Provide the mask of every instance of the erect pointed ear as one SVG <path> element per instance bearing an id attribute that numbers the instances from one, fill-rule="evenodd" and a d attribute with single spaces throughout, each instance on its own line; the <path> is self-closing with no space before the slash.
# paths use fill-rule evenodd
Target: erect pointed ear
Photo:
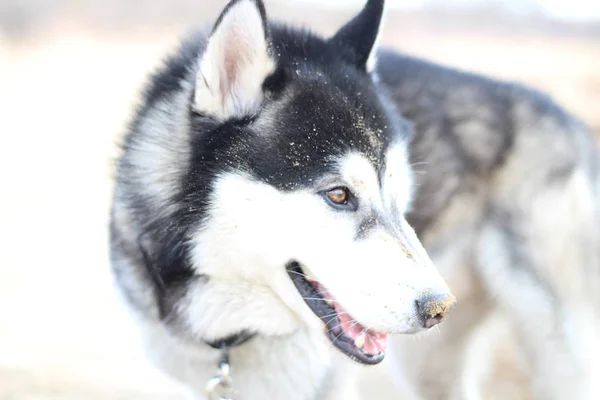
<path id="1" fill-rule="evenodd" d="M 199 112 L 223 120 L 231 118 L 241 118 L 255 113 L 260 106 L 263 96 L 262 86 L 265 79 L 274 71 L 275 63 L 271 56 L 265 9 L 262 0 L 231 0 L 218 19 L 208 40 L 207 46 L 200 57 L 194 97 L 194 109 Z"/>
<path id="2" fill-rule="evenodd" d="M 368 0 L 367 3 L 360 13 L 344 26 L 331 38 L 331 42 L 338 46 L 341 46 L 346 52 L 346 57 L 360 69 L 365 70 L 369 72 L 373 70 L 375 65 L 375 53 L 374 49 L 379 33 L 384 7 L 384 0 Z"/>

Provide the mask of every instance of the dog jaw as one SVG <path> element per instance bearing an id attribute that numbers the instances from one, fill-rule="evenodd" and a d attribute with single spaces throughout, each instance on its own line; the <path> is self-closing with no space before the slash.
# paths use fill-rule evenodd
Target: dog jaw
<path id="1" fill-rule="evenodd" d="M 267 335 L 286 334 L 302 326 L 323 329 L 321 322 L 307 306 L 287 275 L 285 267 L 291 260 L 307 266 L 308 282 L 317 281 L 324 285 L 336 301 L 340 302 L 350 315 L 367 328 L 383 333 L 414 333 L 423 329 L 416 314 L 415 303 L 424 293 L 450 292 L 437 273 L 415 235 L 403 218 L 393 234 L 384 227 L 373 228 L 366 236 L 357 238 L 357 215 L 333 210 L 317 195 L 308 190 L 282 192 L 269 185 L 240 174 L 228 174 L 217 179 L 211 198 L 211 214 L 192 241 L 192 260 L 198 274 L 209 276 L 210 284 L 189 297 L 192 306 L 188 307 L 187 320 L 197 319 L 195 313 L 218 316 L 219 324 L 211 323 L 209 328 L 198 323 L 197 329 L 212 337 L 226 328 L 236 330 L 253 330 Z"/>

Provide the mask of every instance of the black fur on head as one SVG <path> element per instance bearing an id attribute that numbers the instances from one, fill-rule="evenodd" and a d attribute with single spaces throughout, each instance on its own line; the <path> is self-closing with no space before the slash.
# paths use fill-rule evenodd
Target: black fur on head
<path id="1" fill-rule="evenodd" d="M 190 37 L 175 55 L 167 60 L 165 66 L 152 77 L 125 146 L 126 153 L 135 148 L 136 141 L 143 141 L 142 123 L 160 101 L 174 107 L 187 107 L 187 118 L 183 120 L 170 120 L 165 128 L 184 125 L 189 131 L 190 160 L 185 173 L 178 177 L 178 192 L 173 194 L 168 215 L 155 209 L 151 199 L 141 198 L 132 206 L 145 222 L 139 246 L 149 250 L 145 262 L 155 273 L 155 283 L 164 297 L 193 276 L 189 255 L 189 238 L 206 217 L 210 204 L 212 185 L 216 177 L 226 172 L 240 172 L 283 191 L 314 188 L 316 181 L 325 174 L 336 174 L 340 156 L 353 152 L 362 153 L 378 171 L 388 145 L 398 140 L 408 141 L 409 127 L 387 97 L 386 90 L 366 72 L 366 63 L 376 39 L 383 7 L 383 0 L 369 0 L 362 12 L 346 25 L 330 40 L 308 32 L 267 22 L 265 35 L 274 64 L 274 70 L 262 83 L 264 99 L 255 114 L 220 120 L 193 108 L 193 93 L 189 93 L 189 104 L 174 104 L 172 99 L 183 90 L 182 81 L 192 85 L 198 70 L 198 59 L 205 51 L 208 38 L 201 33 Z M 257 7 L 264 22 L 265 14 L 262 0 L 233 0 L 219 18 L 213 29 L 218 28 L 228 10 L 243 1 L 252 1 Z M 121 181 L 126 183 L 129 178 L 128 156 L 121 161 Z"/>
<path id="2" fill-rule="evenodd" d="M 382 159 L 389 143 L 410 133 L 406 123 L 395 109 L 391 110 L 384 90 L 365 71 L 347 58 L 345 46 L 307 32 L 271 24 L 270 29 L 272 52 L 276 58 L 276 70 L 264 82 L 265 100 L 257 114 L 217 123 L 203 114 L 191 112 L 192 144 L 194 150 L 189 179 L 183 186 L 192 189 L 188 199 L 194 199 L 196 190 L 208 186 L 204 181 L 224 169 L 244 172 L 281 190 L 292 190 L 309 187 L 326 171 L 334 171 L 338 158 L 350 152 L 359 152 L 376 164 Z M 192 209 L 200 209 L 200 204 L 193 204 Z M 377 170 L 381 165 L 373 165 Z"/>
<path id="3" fill-rule="evenodd" d="M 345 56 L 360 69 L 366 69 L 367 62 L 373 50 L 379 31 L 384 8 L 385 0 L 368 0 L 362 11 L 335 34 L 331 41 L 345 50 Z"/>

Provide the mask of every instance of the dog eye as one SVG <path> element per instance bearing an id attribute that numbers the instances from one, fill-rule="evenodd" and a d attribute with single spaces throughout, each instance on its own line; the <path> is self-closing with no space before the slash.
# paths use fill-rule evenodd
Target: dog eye
<path id="1" fill-rule="evenodd" d="M 344 188 L 335 188 L 333 189 L 328 191 L 326 194 L 329 200 L 334 203 L 339 205 L 343 205 L 347 204 L 349 197 L 348 189 Z"/>
<path id="2" fill-rule="evenodd" d="M 353 198 L 352 194 L 348 188 L 344 187 L 337 187 L 324 192 L 324 194 L 327 200 L 330 205 L 337 209 L 346 210 L 356 210 L 356 206 L 353 203 Z"/>

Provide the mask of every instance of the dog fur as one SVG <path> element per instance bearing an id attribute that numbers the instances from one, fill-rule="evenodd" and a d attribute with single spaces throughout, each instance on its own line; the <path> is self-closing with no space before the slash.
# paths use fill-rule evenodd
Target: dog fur
<path id="1" fill-rule="evenodd" d="M 330 344 L 319 321 L 295 288 L 285 269 L 292 261 L 306 266 L 360 324 L 382 333 L 415 333 L 424 330 L 414 307 L 425 295 L 449 295 L 449 285 L 459 304 L 436 334 L 418 340 L 397 336 L 391 355 L 406 384 L 405 397 L 481 399 L 474 369 L 480 367 L 471 356 L 475 333 L 497 309 L 508 315 L 533 372 L 533 390 L 538 399 L 597 399 L 600 346 L 598 319 L 600 214 L 597 153 L 591 132 L 544 95 L 527 88 L 437 66 L 387 50 L 374 50 L 384 1 L 372 1 L 331 39 L 268 22 L 263 4 L 257 0 L 235 0 L 229 3 L 210 32 L 193 34 L 150 80 L 122 147 L 111 217 L 111 260 L 117 283 L 138 322 L 151 359 L 172 376 L 188 385 L 197 398 L 202 398 L 205 383 L 215 374 L 220 352 L 207 344 L 245 331 L 256 336 L 230 351 L 237 399 L 355 399 L 351 376 L 357 365 Z M 321 192 L 341 184 L 352 188 L 358 207 L 336 211 L 326 203 Z"/>

